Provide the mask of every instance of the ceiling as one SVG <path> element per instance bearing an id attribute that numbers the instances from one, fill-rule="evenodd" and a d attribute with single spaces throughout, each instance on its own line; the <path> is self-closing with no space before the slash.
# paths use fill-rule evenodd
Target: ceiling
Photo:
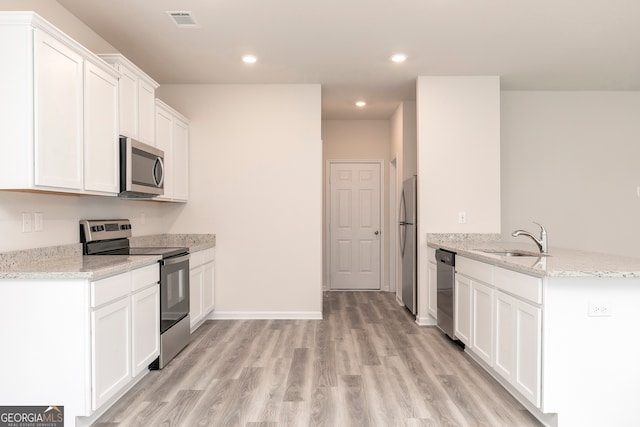
<path id="1" fill-rule="evenodd" d="M 640 90 L 640 1 L 634 0 L 249 0 L 57 0 L 65 7 L 161 84 L 178 83 L 320 83 L 322 87 L 322 119 L 387 119 L 402 100 L 415 100 L 415 80 L 419 75 L 500 75 L 502 90 Z M 165 11 L 190 11 L 200 28 L 179 29 Z M 399 51 L 409 56 L 403 64 L 392 63 L 388 58 Z M 240 59 L 245 53 L 258 57 L 256 64 L 245 64 Z M 359 110 L 353 103 L 361 98 L 369 104 Z"/>

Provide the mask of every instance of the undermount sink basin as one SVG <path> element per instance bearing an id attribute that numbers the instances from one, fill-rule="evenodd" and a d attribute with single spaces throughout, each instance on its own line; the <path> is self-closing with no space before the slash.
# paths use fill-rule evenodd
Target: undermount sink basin
<path id="1" fill-rule="evenodd" d="M 518 257 L 536 257 L 551 256 L 548 254 L 538 253 L 525 251 L 521 250 L 515 250 L 493 249 L 479 249 L 480 252 L 482 252 L 499 256 Z"/>

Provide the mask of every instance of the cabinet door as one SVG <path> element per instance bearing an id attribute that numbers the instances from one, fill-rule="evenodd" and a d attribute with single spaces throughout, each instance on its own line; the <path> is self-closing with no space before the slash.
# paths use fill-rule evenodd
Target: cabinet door
<path id="1" fill-rule="evenodd" d="M 455 278 L 455 314 L 454 325 L 455 337 L 467 345 L 471 347 L 471 302 L 471 281 L 467 278 L 456 273 Z"/>
<path id="2" fill-rule="evenodd" d="M 428 292 L 428 314 L 437 320 L 437 265 L 432 262 L 428 262 L 427 276 Z"/>
<path id="3" fill-rule="evenodd" d="M 119 116 L 120 134 L 131 138 L 138 139 L 138 78 L 135 73 L 124 65 L 120 64 L 118 68 L 121 74 L 119 82 Z"/>
<path id="4" fill-rule="evenodd" d="M 174 117 L 172 132 L 173 144 L 172 148 L 173 180 L 173 198 L 177 200 L 187 201 L 189 194 L 189 124 Z"/>
<path id="5" fill-rule="evenodd" d="M 157 107 L 155 115 L 156 116 L 155 123 L 156 131 L 155 146 L 164 152 L 164 194 L 158 198 L 162 199 L 171 199 L 173 196 L 173 186 L 174 162 L 172 148 L 172 141 L 173 119 L 172 114 L 161 107 Z"/>
<path id="6" fill-rule="evenodd" d="M 202 268 L 203 272 L 202 277 L 203 282 L 202 291 L 202 296 L 203 316 L 207 316 L 214 308 L 215 277 L 214 262 L 206 263 Z"/>
<path id="7" fill-rule="evenodd" d="M 119 159 L 118 128 L 118 79 L 107 73 L 88 61 L 85 65 L 85 115 L 84 128 L 85 132 L 84 145 L 84 189 L 92 191 L 117 194 L 119 189 L 119 179 L 118 175 Z"/>
<path id="8" fill-rule="evenodd" d="M 515 352 L 515 320 L 516 300 L 512 297 L 500 291 L 496 291 L 495 294 L 495 359 L 494 370 L 512 384 L 514 376 Z"/>
<path id="9" fill-rule="evenodd" d="M 523 395 L 537 407 L 540 406 L 541 364 L 541 309 L 517 299 L 515 313 L 515 386 Z"/>
<path id="10" fill-rule="evenodd" d="M 138 82 L 138 138 L 140 141 L 150 145 L 154 145 L 155 137 L 155 126 L 154 122 L 155 118 L 155 91 L 154 87 L 150 85 L 140 78 Z"/>
<path id="11" fill-rule="evenodd" d="M 160 354 L 160 301 L 159 286 L 157 284 L 133 294 L 131 298 L 132 322 L 132 355 L 133 377 L 147 369 L 149 364 Z"/>
<path id="12" fill-rule="evenodd" d="M 36 29 L 35 32 L 34 83 L 35 115 L 34 155 L 35 159 L 35 185 L 80 190 L 83 186 L 83 58 L 52 37 Z"/>
<path id="13" fill-rule="evenodd" d="M 476 281 L 472 281 L 472 331 L 471 338 L 473 351 L 477 356 L 490 366 L 493 366 L 493 337 L 494 333 L 493 322 L 493 296 L 494 290 L 490 287 Z"/>
<path id="14" fill-rule="evenodd" d="M 203 301 L 202 297 L 203 281 L 203 270 L 202 266 L 191 269 L 190 274 L 190 327 L 192 328 L 203 318 Z"/>
<path id="15" fill-rule="evenodd" d="M 130 326 L 130 299 L 126 297 L 91 313 L 92 347 L 92 361 L 91 365 L 92 373 L 92 409 L 96 410 L 121 390 L 123 386 L 127 384 L 131 377 Z"/>

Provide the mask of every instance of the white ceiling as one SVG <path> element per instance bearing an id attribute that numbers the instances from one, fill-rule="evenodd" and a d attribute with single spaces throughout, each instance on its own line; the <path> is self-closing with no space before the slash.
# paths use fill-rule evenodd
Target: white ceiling
<path id="1" fill-rule="evenodd" d="M 420 75 L 501 75 L 502 90 L 640 90 L 640 0 L 222 0 L 57 0 L 161 84 L 178 83 L 322 83 L 322 119 L 388 119 L 401 100 L 415 100 L 415 78 Z M 165 11 L 190 11 L 200 25 L 199 29 L 178 29 Z M 410 57 L 404 64 L 390 63 L 389 56 L 401 51 Z M 239 60 L 244 53 L 258 56 L 257 64 L 247 65 Z M 363 109 L 354 108 L 355 99 L 365 99 L 369 105 Z"/>

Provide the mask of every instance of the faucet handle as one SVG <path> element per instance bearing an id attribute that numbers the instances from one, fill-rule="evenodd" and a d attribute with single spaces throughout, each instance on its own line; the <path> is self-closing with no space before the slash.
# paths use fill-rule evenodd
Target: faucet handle
<path id="1" fill-rule="evenodd" d="M 545 228 L 542 224 L 539 223 L 534 221 L 534 223 L 538 225 L 541 229 L 540 238 L 541 248 L 540 248 L 542 253 L 547 253 L 548 251 L 548 243 L 547 232 Z"/>
<path id="2" fill-rule="evenodd" d="M 541 234 L 545 234 L 547 233 L 545 227 L 541 224 L 537 222 L 533 221 L 533 223 L 538 225 L 541 229 Z"/>

